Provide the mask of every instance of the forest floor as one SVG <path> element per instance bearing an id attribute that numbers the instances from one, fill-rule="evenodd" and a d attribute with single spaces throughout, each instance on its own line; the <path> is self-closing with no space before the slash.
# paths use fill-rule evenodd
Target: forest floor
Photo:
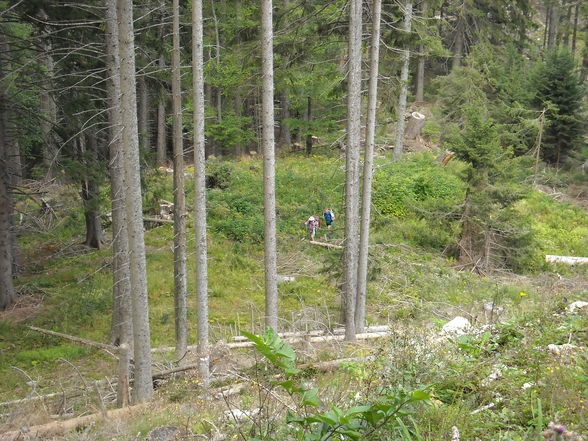
<path id="1" fill-rule="evenodd" d="M 433 398 L 398 425 L 393 425 L 380 435 L 392 439 L 450 439 L 451 426 L 458 425 L 464 439 L 534 440 L 550 419 L 568 425 L 581 433 L 588 433 L 587 405 L 588 399 L 588 315 L 580 310 L 572 313 L 567 309 L 573 301 L 587 300 L 588 282 L 586 267 L 545 266 L 543 254 L 588 255 L 585 180 L 553 186 L 547 176 L 540 188 L 521 203 L 520 215 L 533 219 L 536 238 L 532 270 L 518 274 L 508 270 L 482 275 L 461 269 L 443 251 L 450 238 L 451 223 L 440 225 L 420 212 L 407 212 L 398 218 L 375 218 L 370 264 L 372 269 L 368 297 L 368 323 L 389 324 L 395 329 L 388 337 L 351 346 L 336 343 L 295 345 L 299 363 L 314 363 L 343 357 L 369 360 L 344 363 L 342 369 L 321 374 L 310 369 L 305 376 L 318 387 L 323 405 L 345 408 L 365 402 L 381 382 L 405 390 L 427 387 Z M 103 342 L 108 341 L 110 300 L 110 248 L 94 252 L 81 246 L 83 218 L 76 188 L 60 184 L 47 193 L 53 213 L 41 209 L 41 202 L 33 196 L 19 198 L 23 275 L 19 279 L 19 301 L 12 309 L 0 313 L 0 398 L 1 402 L 71 390 L 71 396 L 0 407 L 0 433 L 20 426 L 44 423 L 100 411 L 100 400 L 110 403 L 114 391 L 104 379 L 112 377 L 116 363 L 104 353 L 28 330 L 28 324 Z M 259 334 L 263 329 L 263 251 L 260 240 L 261 166 L 259 158 L 230 162 L 228 188 L 209 190 L 211 339 L 218 343 L 214 353 L 215 388 L 245 381 L 248 386 L 232 398 L 204 399 L 193 372 L 159 381 L 156 399 L 143 414 L 114 424 L 99 423 L 90 430 L 67 435 L 69 440 L 110 439 L 141 439 L 153 428 L 166 423 L 212 439 L 220 433 L 231 437 L 244 427 L 251 432 L 261 421 L 279 431 L 282 411 L 292 406 L 286 394 L 272 386 L 270 396 L 263 393 L 264 371 L 255 368 L 260 358 L 250 349 L 229 350 L 224 344 L 245 329 Z M 309 214 L 320 214 L 326 204 L 341 211 L 343 170 L 340 157 L 319 153 L 310 158 L 294 155 L 279 162 L 278 180 L 279 274 L 294 276 L 296 281 L 279 285 L 284 330 L 332 329 L 337 324 L 342 252 L 309 245 L 302 224 Z M 150 312 L 153 347 L 173 345 L 172 225 L 163 225 L 147 230 Z M 171 183 L 168 175 L 150 171 L 147 175 L 146 209 L 157 210 L 157 199 L 171 199 Z M 277 413 L 270 421 L 259 418 L 237 423 L 228 409 L 256 409 L 262 396 Z M 470 320 L 471 331 L 439 342 L 442 326 L 458 315 Z M 429 156 L 417 156 L 396 171 L 409 181 Z M 341 217 L 333 231 L 320 230 L 318 239 L 337 243 L 342 237 Z M 173 353 L 155 355 L 155 371 L 173 367 Z M 221 177 L 226 171 L 220 161 L 213 172 Z M 553 345 L 571 344 L 570 349 L 548 349 Z M 459 164 L 443 173 L 459 175 Z M 190 285 L 195 271 L 190 257 Z M 100 396 L 91 384 L 100 381 Z M 487 303 L 495 305 L 489 316 Z"/>

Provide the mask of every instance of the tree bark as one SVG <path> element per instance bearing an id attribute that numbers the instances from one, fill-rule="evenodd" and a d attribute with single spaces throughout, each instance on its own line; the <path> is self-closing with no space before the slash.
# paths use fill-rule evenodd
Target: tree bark
<path id="1" fill-rule="evenodd" d="M 399 100 L 398 113 L 398 118 L 395 142 L 393 157 L 394 160 L 399 160 L 402 155 L 403 151 L 405 120 L 405 116 L 408 88 L 408 77 L 410 57 L 410 49 L 406 48 L 403 52 L 403 64 L 401 72 L 400 84 L 401 88 Z M 412 9 L 412 2 L 410 0 L 405 3 L 405 16 L 403 24 L 403 31 L 407 33 L 411 33 Z"/>
<path id="2" fill-rule="evenodd" d="M 312 118 L 312 101 L 310 95 L 307 98 L 307 106 L 305 116 L 307 123 L 307 131 L 305 143 L 306 153 L 309 157 L 312 153 L 313 141 L 312 134 L 310 130 L 310 125 Z"/>
<path id="3" fill-rule="evenodd" d="M 283 91 L 281 95 L 281 113 L 280 136 L 280 146 L 285 147 L 292 145 L 291 132 L 289 127 L 285 121 L 290 118 L 289 105 L 289 99 L 287 91 Z"/>
<path id="4" fill-rule="evenodd" d="M 138 87 L 138 119 L 139 141 L 139 146 L 142 151 L 149 151 L 149 115 L 148 111 L 149 107 L 148 90 L 144 75 L 140 75 L 137 79 Z"/>
<path id="5" fill-rule="evenodd" d="M 381 0 L 373 0 L 372 13 L 373 18 L 370 53 L 370 71 L 369 76 L 366 133 L 364 161 L 361 230 L 358 269 L 358 283 L 355 316 L 355 322 L 356 332 L 363 333 L 365 325 L 367 284 L 369 241 L 371 210 L 372 180 L 373 174 L 373 158 L 375 139 L 378 77 L 379 69 L 379 50 L 380 34 Z"/>
<path id="6" fill-rule="evenodd" d="M 357 292 L 358 259 L 359 243 L 359 205 L 360 153 L 361 122 L 360 118 L 361 106 L 361 62 L 362 40 L 362 0 L 350 0 L 349 13 L 349 45 L 347 114 L 347 140 L 346 159 L 345 210 L 344 277 L 344 291 L 342 297 L 342 309 L 345 325 L 345 341 L 356 341 L 355 318 L 355 303 Z"/>
<path id="7" fill-rule="evenodd" d="M 97 156 L 97 145 L 96 134 L 91 131 L 88 135 L 80 134 L 79 142 L 81 147 L 83 157 L 82 161 L 86 165 L 87 173 L 86 178 L 82 183 L 82 189 L 81 193 L 84 206 L 84 211 L 86 230 L 86 238 L 84 244 L 89 247 L 97 249 L 101 248 L 103 240 L 102 229 L 99 206 L 99 200 L 100 194 L 98 184 L 96 180 Z M 85 141 L 87 140 L 88 151 L 86 151 Z"/>
<path id="8" fill-rule="evenodd" d="M 406 131 L 406 137 L 410 139 L 414 139 L 420 134 L 426 120 L 426 116 L 418 112 L 412 112 L 409 118 Z"/>
<path id="9" fill-rule="evenodd" d="M 105 0 L 106 12 L 106 63 L 109 80 L 107 84 L 107 97 L 109 105 L 109 164 L 111 191 L 112 232 L 113 264 L 113 308 L 110 341 L 116 345 L 128 344 L 131 352 L 133 351 L 131 298 L 129 272 L 128 235 L 124 202 L 124 194 L 125 188 L 123 155 L 122 146 L 120 138 L 122 127 L 120 107 L 120 71 L 116 0 Z"/>
<path id="10" fill-rule="evenodd" d="M 147 283 L 140 176 L 139 165 L 139 145 L 137 119 L 134 42 L 132 0 L 117 0 L 117 8 L 119 28 L 120 83 L 121 91 L 122 141 L 124 152 L 125 184 L 126 184 L 125 201 L 127 218 L 130 261 L 130 274 L 133 316 L 134 360 L 134 379 L 133 398 L 135 402 L 146 402 L 153 396 L 153 387 L 151 379 L 151 362 Z"/>
<path id="11" fill-rule="evenodd" d="M 549 25 L 548 30 L 547 48 L 550 49 L 554 47 L 556 43 L 556 39 L 557 35 L 559 20 L 559 7 L 560 5 L 558 0 L 553 0 L 550 9 Z"/>
<path id="12" fill-rule="evenodd" d="M 167 144 L 166 121 L 165 122 L 166 114 L 166 98 L 167 90 L 163 88 L 158 101 L 157 116 L 157 164 L 160 166 L 166 166 L 167 158 Z M 158 67 L 162 72 L 165 67 L 165 59 L 163 53 L 161 53 L 159 58 Z"/>
<path id="13" fill-rule="evenodd" d="M 184 365 L 188 342 L 187 293 L 186 244 L 186 215 L 184 181 L 184 166 L 182 110 L 180 61 L 180 23 L 179 0 L 173 0 L 172 4 L 173 14 L 172 82 L 173 128 L 174 170 L 173 176 L 174 182 L 174 271 L 175 307 L 176 357 Z"/>
<path id="14" fill-rule="evenodd" d="M 419 103 L 424 101 L 424 80 L 425 64 L 426 58 L 424 54 L 425 48 L 423 44 L 419 44 L 419 55 L 417 67 L 416 84 L 416 95 L 415 100 Z M 426 20 L 427 16 L 428 8 L 428 0 L 422 0 L 421 5 L 421 14 L 422 18 Z"/>
<path id="15" fill-rule="evenodd" d="M 54 127 L 57 125 L 57 107 L 52 93 L 53 85 L 53 80 L 55 73 L 55 67 L 52 52 L 51 39 L 47 32 L 40 37 L 42 54 L 40 59 L 45 71 L 40 96 L 40 109 L 42 116 L 40 127 L 43 135 L 43 146 L 42 150 L 43 156 L 43 162 L 46 167 L 49 176 L 53 175 L 58 152 L 55 141 Z M 41 9 L 39 14 L 42 21 L 47 21 L 48 17 L 45 11 Z"/>
<path id="16" fill-rule="evenodd" d="M 265 285 L 265 324 L 278 332 L 278 298 L 277 265 L 276 222 L 275 169 L 274 114 L 273 54 L 273 33 L 272 0 L 261 0 L 261 24 L 262 80 L 262 140 L 264 160 L 264 247 Z"/>
<path id="17" fill-rule="evenodd" d="M 208 281 L 206 215 L 205 159 L 204 118 L 203 42 L 203 31 L 202 0 L 193 0 L 192 7 L 192 39 L 193 97 L 194 157 L 195 179 L 194 222 L 196 246 L 196 281 L 198 344 L 199 375 L 204 386 L 208 387 L 210 379 L 209 368 L 209 338 L 208 315 Z"/>
<path id="18" fill-rule="evenodd" d="M 6 99 L 3 84 L 5 74 L 3 57 L 6 52 L 0 51 L 0 310 L 7 308 L 15 302 L 16 298 L 16 293 L 13 282 L 13 255 L 11 219 L 13 214 L 13 206 L 10 187 L 10 178 L 8 174 L 7 141 L 7 128 Z M 5 36 L 0 32 L 0 49 L 4 47 Z"/>
<path id="19" fill-rule="evenodd" d="M 453 58 L 452 61 L 452 72 L 461 65 L 461 59 L 462 61 L 465 40 L 466 20 L 466 0 L 462 0 L 462 4 L 459 13 L 456 29 L 456 35 Z"/>
<path id="20" fill-rule="evenodd" d="M 574 21 L 572 35 L 572 41 L 571 50 L 572 54 L 575 54 L 576 49 L 578 24 L 580 11 L 580 2 L 579 0 L 576 4 L 574 15 Z"/>

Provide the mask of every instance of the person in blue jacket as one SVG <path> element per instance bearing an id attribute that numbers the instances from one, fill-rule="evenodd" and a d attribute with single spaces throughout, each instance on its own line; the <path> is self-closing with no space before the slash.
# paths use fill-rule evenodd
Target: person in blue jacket
<path id="1" fill-rule="evenodd" d="M 330 208 L 328 208 L 324 210 L 323 216 L 324 216 L 328 231 L 329 230 L 331 229 L 331 226 L 335 219 L 335 215 L 332 209 Z"/>

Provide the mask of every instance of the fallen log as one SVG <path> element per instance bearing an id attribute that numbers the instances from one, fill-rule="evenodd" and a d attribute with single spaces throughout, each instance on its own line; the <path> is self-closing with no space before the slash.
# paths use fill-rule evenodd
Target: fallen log
<path id="1" fill-rule="evenodd" d="M 49 335 L 60 337 L 62 338 L 102 350 L 104 351 L 116 359 L 118 359 L 117 355 L 114 354 L 118 352 L 118 347 L 111 345 L 92 341 L 87 339 L 58 332 L 36 327 L 32 326 L 28 326 L 29 329 Z"/>
<path id="2" fill-rule="evenodd" d="M 287 332 L 277 333 L 281 338 L 298 337 L 310 336 L 333 335 L 340 335 L 345 333 L 345 328 L 337 328 L 330 330 L 327 329 L 323 330 L 300 331 L 296 332 Z M 391 328 L 387 325 L 376 325 L 372 326 L 365 327 L 365 333 L 380 332 L 387 331 Z M 232 337 L 232 341 L 248 341 L 248 338 L 246 336 L 238 335 Z"/>
<path id="3" fill-rule="evenodd" d="M 343 247 L 339 245 L 332 244 L 311 240 L 310 243 L 311 244 L 320 246 L 328 248 L 337 249 L 343 249 Z"/>
<path id="4" fill-rule="evenodd" d="M 318 343 L 332 341 L 339 341 L 344 340 L 345 335 L 324 335 L 320 336 L 305 336 L 284 338 L 283 340 L 288 343 L 304 343 L 302 342 Z M 356 334 L 356 339 L 361 340 L 379 338 L 384 337 L 389 335 L 389 332 L 385 331 L 379 332 L 371 332 Z M 239 341 L 227 343 L 223 346 L 230 349 L 237 348 L 242 348 L 253 347 L 254 343 L 247 341 Z M 167 352 L 176 350 L 174 346 L 163 346 L 165 347 L 152 348 L 151 352 Z M 188 345 L 187 350 L 192 351 L 197 350 L 197 345 Z"/>
<path id="5" fill-rule="evenodd" d="M 144 222 L 145 221 L 159 223 L 169 223 L 173 224 L 174 222 L 174 221 L 170 219 L 166 219 L 149 217 L 143 217 Z"/>
<path id="6" fill-rule="evenodd" d="M 139 414 L 147 404 L 146 403 L 113 410 L 107 412 L 105 417 L 102 412 L 61 421 L 57 421 L 45 424 L 8 432 L 0 435 L 0 441 L 16 441 L 35 440 L 40 437 L 60 435 L 69 431 L 78 429 L 101 420 L 111 421 Z"/>
<path id="7" fill-rule="evenodd" d="M 588 264 L 588 257 L 563 256 L 553 255 L 546 255 L 546 261 L 549 263 L 563 263 L 569 265 L 584 264 Z"/>

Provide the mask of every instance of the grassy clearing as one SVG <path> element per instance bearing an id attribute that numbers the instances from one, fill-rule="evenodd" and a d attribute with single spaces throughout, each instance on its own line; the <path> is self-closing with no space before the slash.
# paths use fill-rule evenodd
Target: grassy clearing
<path id="1" fill-rule="evenodd" d="M 462 177 L 463 165 L 456 161 L 446 168 L 439 167 L 429 155 L 416 155 L 395 165 L 380 157 L 377 176 L 368 297 L 368 322 L 375 323 L 390 321 L 410 335 L 433 332 L 456 315 L 462 315 L 479 325 L 486 323 L 483 304 L 490 301 L 505 309 L 500 324 L 486 337 L 448 347 L 433 358 L 425 356 L 434 349 L 427 347 L 419 353 L 400 334 L 378 348 L 382 370 L 369 374 L 390 384 L 433 385 L 434 403 L 389 433 L 390 439 L 444 439 L 454 421 L 460 421 L 464 439 L 524 439 L 537 423 L 537 408 L 539 401 L 544 416 L 585 428 L 586 354 L 579 353 L 566 360 L 548 355 L 545 345 L 569 342 L 586 347 L 586 316 L 573 317 L 560 314 L 566 302 L 587 298 L 586 268 L 546 267 L 543 254 L 588 255 L 588 215 L 574 205 L 563 203 L 534 190 L 516 206 L 523 227 L 529 230 L 531 239 L 525 251 L 527 273 L 484 276 L 456 270 L 451 255 L 442 253 L 456 240 L 459 229 L 459 214 L 465 189 Z M 74 189 L 65 189 L 54 220 L 21 237 L 24 260 L 30 262 L 27 273 L 19 280 L 20 290 L 42 306 L 18 323 L 0 319 L 0 401 L 25 396 L 32 390 L 25 383 L 34 378 L 39 394 L 80 384 L 80 374 L 89 380 L 111 374 L 115 367 L 107 356 L 29 331 L 23 325 L 31 324 L 100 341 L 108 340 L 111 300 L 110 249 L 88 252 L 75 244 L 82 241 L 82 218 Z M 304 220 L 330 206 L 339 216 L 333 232 L 319 231 L 320 240 L 342 239 L 344 166 L 339 158 L 321 152 L 311 157 L 285 156 L 278 161 L 278 185 L 279 273 L 298 277 L 295 283 L 280 285 L 282 318 L 285 327 L 317 327 L 315 322 L 333 323 L 338 315 L 338 289 L 341 278 L 341 252 L 310 246 L 305 239 Z M 210 316 L 213 339 L 225 339 L 237 328 L 259 330 L 263 306 L 262 191 L 262 162 L 256 158 L 217 164 L 210 170 L 226 187 L 209 190 L 209 250 Z M 152 346 L 174 344 L 173 299 L 172 226 L 163 225 L 146 232 Z M 180 406 L 187 425 L 204 431 L 207 424 L 188 411 L 194 391 L 183 383 L 170 382 L 159 398 L 174 404 L 153 410 L 153 419 L 131 422 L 132 430 L 144 430 L 162 421 L 179 425 L 175 406 Z M 342 374 L 316 378 L 336 404 L 350 399 L 341 384 L 364 384 L 368 375 L 361 365 Z M 145 205 L 153 207 L 158 199 L 172 200 L 171 177 L 151 172 L 144 177 L 148 187 Z M 482 385 L 496 363 L 507 367 L 500 383 Z M 498 393 L 504 399 L 488 413 L 470 414 L 474 410 L 493 401 Z M 194 264 L 190 225 L 189 230 L 189 289 L 193 286 Z M 29 200 L 19 202 L 23 212 L 38 212 L 34 203 Z M 219 409 L 203 404 L 204 413 L 212 418 Z M 241 397 L 247 405 L 255 402 L 253 391 Z M 332 357 L 335 350 L 327 350 L 317 357 Z M 523 384 L 531 382 L 537 387 L 522 389 Z M 189 338 L 195 341 L 195 326 Z M 189 320 L 196 322 L 192 309 Z"/>

